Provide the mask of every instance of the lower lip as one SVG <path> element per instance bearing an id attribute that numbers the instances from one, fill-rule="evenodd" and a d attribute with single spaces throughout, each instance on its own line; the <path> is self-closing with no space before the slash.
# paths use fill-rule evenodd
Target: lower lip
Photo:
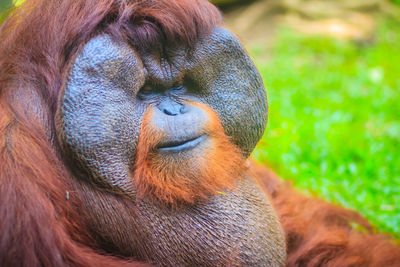
<path id="1" fill-rule="evenodd" d="M 178 152 L 191 149 L 194 148 L 206 139 L 206 138 L 205 134 L 194 139 L 188 141 L 184 143 L 180 144 L 176 146 L 164 147 L 158 148 L 159 151 L 166 152 Z"/>

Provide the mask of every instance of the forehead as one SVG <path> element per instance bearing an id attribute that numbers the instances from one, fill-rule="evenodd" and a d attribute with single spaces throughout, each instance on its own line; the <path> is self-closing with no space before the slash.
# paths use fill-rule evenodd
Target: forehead
<path id="1" fill-rule="evenodd" d="M 77 57 L 68 76 L 68 83 L 79 83 L 84 84 L 88 82 L 92 84 L 95 80 L 110 83 L 118 82 L 133 89 L 142 87 L 145 82 L 162 85 L 164 84 L 173 83 L 177 80 L 181 80 L 186 73 L 200 64 L 209 68 L 214 66 L 213 61 L 220 60 L 227 57 L 238 57 L 245 52 L 241 44 L 233 34 L 224 28 L 217 27 L 211 35 L 201 38 L 193 48 L 178 45 L 176 46 L 163 47 L 161 43 L 156 49 L 138 51 L 130 44 L 118 41 L 114 41 L 109 35 L 105 34 L 100 35 L 90 40 L 84 47 Z"/>

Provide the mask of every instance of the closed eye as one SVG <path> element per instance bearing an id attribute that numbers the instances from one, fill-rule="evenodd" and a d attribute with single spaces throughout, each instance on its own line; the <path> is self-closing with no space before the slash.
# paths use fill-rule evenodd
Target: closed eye
<path id="1" fill-rule="evenodd" d="M 139 90 L 138 95 L 139 98 L 144 100 L 147 99 L 151 98 L 159 94 L 159 92 L 152 87 L 150 86 L 144 86 L 143 88 Z"/>
<path id="2" fill-rule="evenodd" d="M 176 93 L 182 93 L 186 91 L 186 88 L 182 85 L 177 85 L 179 86 L 175 86 L 169 90 L 171 91 L 169 92 Z"/>

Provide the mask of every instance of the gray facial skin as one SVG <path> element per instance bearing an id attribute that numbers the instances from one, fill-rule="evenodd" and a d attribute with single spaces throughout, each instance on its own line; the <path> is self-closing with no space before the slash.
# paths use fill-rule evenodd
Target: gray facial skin
<path id="1" fill-rule="evenodd" d="M 268 266 L 283 266 L 285 258 L 284 238 L 278 221 L 265 195 L 246 175 L 238 174 L 238 183 L 234 190 L 213 196 L 206 201 L 171 210 L 157 205 L 147 198 L 137 201 L 131 175 L 143 116 L 149 106 L 158 105 L 167 98 L 165 102 L 168 108 L 175 110 L 175 102 L 186 101 L 201 102 L 215 110 L 221 120 L 225 132 L 240 149 L 245 157 L 249 155 L 262 135 L 267 121 L 267 108 L 265 91 L 259 73 L 238 40 L 227 29 L 217 28 L 212 34 L 200 40 L 192 50 L 186 47 L 161 48 L 151 51 L 137 51 L 128 44 L 115 42 L 108 35 L 101 35 L 88 42 L 76 59 L 69 74 L 64 90 L 59 111 L 59 138 L 71 169 L 78 168 L 86 174 L 77 176 L 92 222 L 91 228 L 94 236 L 103 244 L 102 249 L 116 255 L 127 256 L 165 266 L 221 265 Z M 201 111 L 197 111 L 192 120 L 185 120 L 185 127 L 196 129 L 196 118 L 202 118 Z M 202 156 L 193 152 L 193 161 Z M 97 185 L 112 192 L 97 190 Z M 181 88 L 177 92 L 169 93 L 172 88 Z"/>

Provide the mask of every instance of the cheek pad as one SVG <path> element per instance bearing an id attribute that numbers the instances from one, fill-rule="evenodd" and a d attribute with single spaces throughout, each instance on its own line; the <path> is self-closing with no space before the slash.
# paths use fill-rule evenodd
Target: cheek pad
<path id="1" fill-rule="evenodd" d="M 169 60 L 156 60 L 150 54 L 142 53 L 140 58 L 128 44 L 114 43 L 107 34 L 96 37 L 87 44 L 77 58 L 68 77 L 60 107 L 61 123 L 60 138 L 65 150 L 73 155 L 74 160 L 99 182 L 119 188 L 126 192 L 134 192 L 129 178 L 130 167 L 133 163 L 143 115 L 145 108 L 136 101 L 136 94 L 143 85 L 145 80 L 170 83 L 184 76 L 192 82 L 196 88 L 190 91 L 199 99 L 215 110 L 220 117 L 226 133 L 243 152 L 247 158 L 264 132 L 267 121 L 267 108 L 266 95 L 262 80 L 256 68 L 238 39 L 229 31 L 223 28 L 217 27 L 212 34 L 200 40 L 192 51 L 182 48 L 170 50 Z"/>
<path id="2" fill-rule="evenodd" d="M 266 94 L 262 79 L 257 69 L 240 42 L 231 32 L 223 28 L 217 27 L 213 34 L 199 42 L 191 56 L 191 60 L 188 60 L 187 75 L 196 85 L 202 93 L 201 99 L 214 109 L 218 114 L 222 121 L 226 134 L 232 138 L 233 143 L 239 146 L 247 158 L 263 134 L 266 126 L 268 111 Z"/>
<path id="3" fill-rule="evenodd" d="M 144 112 L 136 102 L 136 93 L 144 82 L 144 74 L 142 64 L 132 49 L 127 45 L 113 42 L 108 35 L 101 35 L 88 42 L 76 59 L 69 74 L 59 110 L 61 124 L 59 136 L 63 149 L 72 154 L 73 164 L 78 164 L 99 183 L 111 185 L 125 191 L 132 191 L 128 182 L 129 168 L 133 161 L 139 135 L 141 120 Z"/>

